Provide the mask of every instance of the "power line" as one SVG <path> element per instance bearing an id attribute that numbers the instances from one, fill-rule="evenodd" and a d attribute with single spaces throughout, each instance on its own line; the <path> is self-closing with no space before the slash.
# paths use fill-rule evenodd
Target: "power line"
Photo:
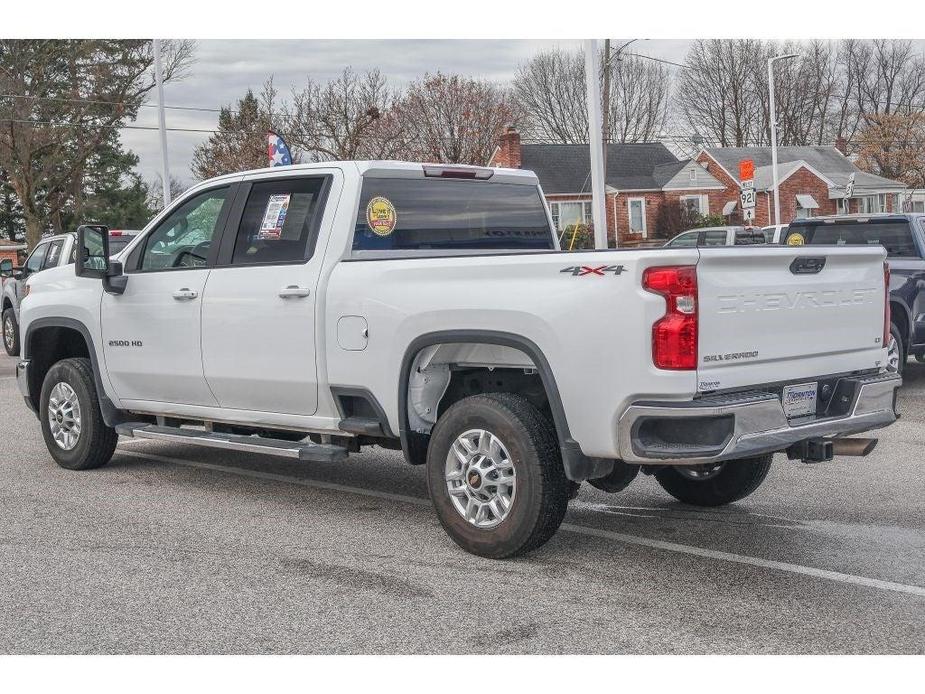
<path id="1" fill-rule="evenodd" d="M 670 65 L 686 69 L 693 70 L 696 69 L 688 65 L 679 63 L 672 61 L 641 54 L 633 53 L 626 53 L 625 55 L 636 57 Z"/>
<path id="2" fill-rule="evenodd" d="M 66 128 L 82 128 L 93 129 L 104 128 L 120 130 L 124 129 L 135 130 L 158 130 L 158 126 L 150 126 L 107 124 L 79 123 L 46 121 L 29 119 L 18 119 L 0 118 L 0 123 L 11 123 L 29 125 L 42 125 Z M 175 127 L 168 127 L 167 131 L 195 133 L 216 133 L 219 131 L 212 129 L 181 128 Z"/>
<path id="3" fill-rule="evenodd" d="M 126 107 L 126 102 L 76 98 L 48 97 L 31 95 L 9 94 L 0 94 L 0 98 L 23 99 L 49 101 L 65 103 L 76 103 L 85 104 L 108 105 Z M 223 109 L 197 106 L 181 106 L 165 105 L 164 109 L 187 111 L 192 111 L 216 113 L 220 113 Z M 156 104 L 148 104 L 144 103 L 137 105 L 141 108 L 157 108 Z"/>

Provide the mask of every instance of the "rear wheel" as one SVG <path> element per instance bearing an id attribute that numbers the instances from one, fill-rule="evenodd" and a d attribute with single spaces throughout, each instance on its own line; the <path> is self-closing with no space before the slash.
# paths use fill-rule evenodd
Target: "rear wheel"
<path id="1" fill-rule="evenodd" d="M 118 438 L 114 429 L 106 426 L 101 413 L 90 360 L 85 358 L 70 358 L 58 362 L 51 367 L 45 377 L 41 393 L 39 414 L 43 436 L 50 454 L 61 467 L 72 470 L 88 470 L 103 466 L 110 460 L 114 452 Z"/>
<path id="2" fill-rule="evenodd" d="M 655 477 L 664 490 L 680 501 L 691 505 L 711 507 L 723 505 L 743 499 L 755 491 L 765 479 L 771 465 L 772 454 L 728 461 L 706 465 L 665 467 L 655 473 Z"/>
<path id="3" fill-rule="evenodd" d="M 904 348 L 902 335 L 899 329 L 896 325 L 891 323 L 890 330 L 890 338 L 887 347 L 888 351 L 887 362 L 887 370 L 901 374 L 903 373 L 906 360 L 906 356 Z"/>
<path id="4" fill-rule="evenodd" d="M 4 347 L 9 356 L 18 356 L 20 352 L 19 335 L 19 326 L 13 308 L 8 308 L 2 312 L 2 328 Z"/>
<path id="5" fill-rule="evenodd" d="M 564 518 L 571 490 L 563 468 L 556 435 L 552 424 L 527 399 L 512 394 L 496 393 L 468 397 L 454 404 L 441 416 L 432 432 L 427 457 L 427 480 L 429 493 L 441 524 L 453 540 L 465 550 L 484 557 L 503 558 L 525 553 L 542 545 L 555 533 Z"/>

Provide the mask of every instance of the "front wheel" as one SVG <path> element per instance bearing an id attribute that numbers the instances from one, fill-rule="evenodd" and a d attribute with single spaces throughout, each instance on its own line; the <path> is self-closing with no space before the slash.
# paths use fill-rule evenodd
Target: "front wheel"
<path id="1" fill-rule="evenodd" d="M 432 432 L 427 455 L 427 481 L 429 493 L 441 524 L 453 540 L 466 551 L 489 558 L 503 558 L 525 553 L 542 545 L 555 533 L 564 518 L 571 490 L 565 475 L 554 428 L 547 418 L 524 398 L 513 394 L 495 393 L 468 397 L 454 404 L 441 416 Z"/>
<path id="2" fill-rule="evenodd" d="M 2 312 L 2 327 L 4 347 L 8 356 L 18 356 L 20 352 L 19 331 L 18 323 L 13 308 L 8 308 Z"/>
<path id="3" fill-rule="evenodd" d="M 710 507 L 725 505 L 745 498 L 756 490 L 767 476 L 772 460 L 772 454 L 729 461 L 706 465 L 665 467 L 655 473 L 656 479 L 665 490 L 679 501 L 692 505 Z"/>
<path id="4" fill-rule="evenodd" d="M 118 438 L 114 429 L 106 426 L 101 413 L 90 360 L 85 358 L 69 358 L 58 362 L 51 367 L 45 377 L 41 392 L 39 414 L 43 436 L 50 454 L 61 467 L 72 470 L 88 470 L 104 466 L 113 455 Z"/>

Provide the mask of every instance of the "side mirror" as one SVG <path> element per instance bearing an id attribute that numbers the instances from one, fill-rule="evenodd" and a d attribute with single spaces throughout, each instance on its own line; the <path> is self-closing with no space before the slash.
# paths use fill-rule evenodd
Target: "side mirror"
<path id="1" fill-rule="evenodd" d="M 0 277 L 12 277 L 13 273 L 13 264 L 11 259 L 5 258 L 7 259 L 0 260 Z"/>
<path id="2" fill-rule="evenodd" d="M 85 277 L 103 279 L 107 277 L 110 269 L 109 252 L 109 240 L 108 227 L 101 225 L 81 225 L 77 231 L 77 260 L 75 264 L 75 272 L 78 277 Z"/>
<path id="3" fill-rule="evenodd" d="M 75 263 L 75 272 L 77 276 L 102 279 L 105 292 L 113 294 L 122 294 L 125 290 L 128 278 L 123 273 L 123 267 L 121 263 L 110 260 L 109 239 L 109 229 L 103 225 L 81 225 L 77 231 L 77 259 Z"/>

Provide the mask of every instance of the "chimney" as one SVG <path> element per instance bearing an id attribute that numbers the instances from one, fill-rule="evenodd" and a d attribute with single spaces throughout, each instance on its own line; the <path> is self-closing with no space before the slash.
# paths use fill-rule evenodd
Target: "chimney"
<path id="1" fill-rule="evenodd" d="M 521 154 L 521 137 L 515 126 L 509 124 L 500 138 L 499 153 L 496 162 L 499 166 L 510 168 L 521 168 L 522 161 Z"/>
<path id="2" fill-rule="evenodd" d="M 844 137 L 840 136 L 836 138 L 834 145 L 836 149 L 840 151 L 843 155 L 847 156 L 848 153 L 847 148 L 847 141 Z"/>

